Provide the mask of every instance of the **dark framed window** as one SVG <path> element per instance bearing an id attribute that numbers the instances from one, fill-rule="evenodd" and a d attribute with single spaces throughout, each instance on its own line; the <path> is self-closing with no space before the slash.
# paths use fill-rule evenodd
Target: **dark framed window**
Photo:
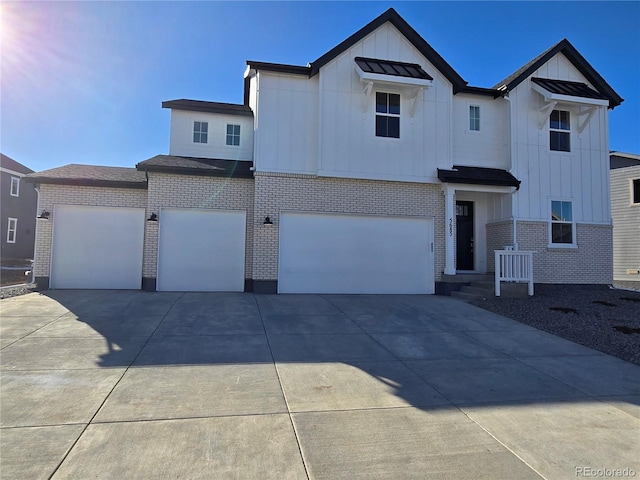
<path id="1" fill-rule="evenodd" d="M 570 116 L 570 112 L 562 110 L 553 110 L 550 116 L 550 150 L 555 151 L 571 152 L 571 147 Z"/>
<path id="2" fill-rule="evenodd" d="M 194 143 L 208 143 L 208 122 L 194 121 L 193 140 Z"/>
<path id="3" fill-rule="evenodd" d="M 631 203 L 634 204 L 640 204 L 640 179 L 634 179 L 632 180 L 631 191 Z"/>
<path id="4" fill-rule="evenodd" d="M 568 201 L 554 201 L 551 202 L 551 244 L 570 245 L 575 244 L 574 226 L 572 212 L 572 202 Z"/>
<path id="5" fill-rule="evenodd" d="M 226 137 L 226 145 L 235 146 L 240 146 L 240 125 L 231 124 L 227 124 Z"/>
<path id="6" fill-rule="evenodd" d="M 379 137 L 400 138 L 400 95 L 396 94 L 380 92 L 376 92 L 376 136 Z"/>

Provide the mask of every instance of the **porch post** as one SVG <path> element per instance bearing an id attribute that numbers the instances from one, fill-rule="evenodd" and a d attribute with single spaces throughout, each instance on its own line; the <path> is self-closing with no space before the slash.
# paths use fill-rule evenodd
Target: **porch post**
<path id="1" fill-rule="evenodd" d="M 451 275 L 455 275 L 456 271 L 455 266 L 454 248 L 455 248 L 454 236 L 455 226 L 454 201 L 455 189 L 447 185 L 444 186 L 445 204 L 445 265 L 444 274 Z"/>

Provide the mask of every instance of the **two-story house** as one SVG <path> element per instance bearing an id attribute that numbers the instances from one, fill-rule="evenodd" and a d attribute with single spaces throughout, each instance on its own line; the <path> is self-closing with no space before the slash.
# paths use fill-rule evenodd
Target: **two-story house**
<path id="1" fill-rule="evenodd" d="M 170 152 L 141 162 L 131 169 L 71 165 L 30 175 L 41 187 L 41 208 L 51 213 L 39 229 L 35 274 L 42 286 L 67 288 L 145 288 L 149 290 L 368 293 L 434 293 L 442 281 L 463 273 L 485 273 L 493 271 L 493 251 L 507 246 L 536 251 L 534 280 L 539 283 L 610 283 L 612 279 L 612 230 L 609 206 L 608 111 L 623 100 L 566 39 L 561 41 L 492 88 L 472 87 L 394 10 L 390 9 L 306 67 L 249 60 L 244 77 L 245 96 L 242 105 L 193 100 L 175 100 L 162 103 L 171 111 Z"/>
<path id="2" fill-rule="evenodd" d="M 620 282 L 624 285 L 640 287 L 640 155 L 621 152 L 610 152 L 611 208 L 613 228 L 614 255 L 613 260 L 613 274 L 615 282 Z"/>
<path id="3" fill-rule="evenodd" d="M 25 183 L 25 176 L 33 171 L 24 165 L 5 155 L 0 153 L 0 233 L 1 257 L 3 264 L 7 262 L 11 263 L 33 259 L 34 253 L 35 231 L 36 221 L 37 193 L 32 183 Z"/>

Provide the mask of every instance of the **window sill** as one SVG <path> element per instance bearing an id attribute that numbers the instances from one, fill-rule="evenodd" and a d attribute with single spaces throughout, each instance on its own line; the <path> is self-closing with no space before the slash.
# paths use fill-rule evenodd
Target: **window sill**
<path id="1" fill-rule="evenodd" d="M 573 250 L 577 250 L 579 245 L 575 244 L 549 244 L 547 247 L 547 251 L 560 251 Z"/>

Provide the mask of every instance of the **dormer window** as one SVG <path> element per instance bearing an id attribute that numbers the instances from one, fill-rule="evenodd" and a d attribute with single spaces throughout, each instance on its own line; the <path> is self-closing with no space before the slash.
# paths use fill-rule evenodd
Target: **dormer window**
<path id="1" fill-rule="evenodd" d="M 194 143 L 208 143 L 208 122 L 194 121 L 193 140 Z"/>
<path id="2" fill-rule="evenodd" d="M 391 93 L 376 92 L 376 137 L 400 138 L 400 95 Z"/>

